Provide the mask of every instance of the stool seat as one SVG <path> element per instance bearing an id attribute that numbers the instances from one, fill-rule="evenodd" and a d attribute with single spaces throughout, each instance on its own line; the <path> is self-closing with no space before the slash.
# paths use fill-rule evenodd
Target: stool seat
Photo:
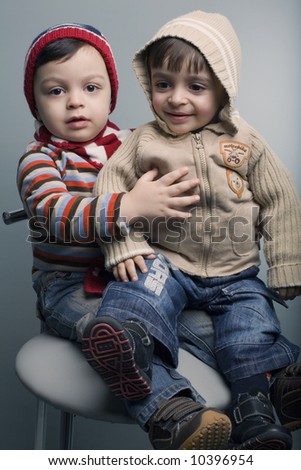
<path id="1" fill-rule="evenodd" d="M 111 422 L 130 423 L 134 422 L 129 416 L 122 401 L 113 395 L 101 378 L 88 364 L 80 350 L 79 344 L 52 335 L 48 333 L 42 333 L 28 340 L 18 352 L 15 365 L 17 375 L 25 387 L 45 402 L 68 413 L 89 418 Z"/>
<path id="2" fill-rule="evenodd" d="M 89 366 L 81 352 L 79 344 L 52 335 L 45 332 L 32 338 L 23 345 L 16 356 L 16 372 L 23 385 L 38 397 L 47 403 L 59 409 L 72 414 L 103 421 L 123 423 L 134 423 L 127 413 L 123 402 L 112 393 L 94 370 Z M 202 363 L 186 351 L 180 349 L 179 364 L 179 372 L 190 380 L 194 386 L 208 402 L 208 406 L 223 407 L 229 402 L 229 391 L 219 374 L 211 368 Z"/>

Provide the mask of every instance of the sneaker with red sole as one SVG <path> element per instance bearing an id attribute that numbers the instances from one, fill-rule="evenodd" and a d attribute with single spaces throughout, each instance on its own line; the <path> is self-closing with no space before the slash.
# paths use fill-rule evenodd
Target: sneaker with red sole
<path id="1" fill-rule="evenodd" d="M 152 361 L 154 345 L 153 340 L 146 328 L 142 323 L 135 320 L 130 320 L 122 322 L 108 316 L 97 317 L 91 322 L 85 328 L 82 340 L 82 351 L 86 359 L 91 366 L 102 378 L 115 395 L 122 399 L 131 400 L 141 400 L 151 393 L 151 381 Z"/>
<path id="2" fill-rule="evenodd" d="M 273 411 L 273 407 L 268 397 L 259 392 L 255 395 L 245 393 L 239 394 L 237 398 L 226 411 L 232 423 L 232 431 L 230 443 L 230 448 L 234 450 L 290 450 L 292 447 L 292 437 L 290 432 L 283 426 L 277 424 Z"/>

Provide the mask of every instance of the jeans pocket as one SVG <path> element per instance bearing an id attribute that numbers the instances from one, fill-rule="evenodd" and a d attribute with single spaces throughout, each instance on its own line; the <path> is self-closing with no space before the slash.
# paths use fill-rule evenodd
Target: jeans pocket
<path id="1" fill-rule="evenodd" d="M 248 294 L 252 294 L 252 293 L 261 295 L 270 300 L 270 301 L 274 301 L 286 307 L 288 307 L 285 301 L 281 299 L 281 298 L 277 292 L 267 287 L 264 282 L 260 279 L 256 277 L 257 278 L 242 280 L 237 282 L 229 285 L 222 289 L 223 294 L 231 301 L 235 297 L 239 295 Z"/>
<path id="2" fill-rule="evenodd" d="M 83 273 L 61 272 L 43 273 L 35 282 L 35 289 L 37 293 L 37 300 L 42 317 L 51 329 L 61 336 L 71 339 L 76 339 L 76 333 L 75 329 L 78 321 L 92 309 L 88 299 L 85 298 L 82 287 L 83 281 Z M 93 312 L 97 307 L 93 305 Z"/>

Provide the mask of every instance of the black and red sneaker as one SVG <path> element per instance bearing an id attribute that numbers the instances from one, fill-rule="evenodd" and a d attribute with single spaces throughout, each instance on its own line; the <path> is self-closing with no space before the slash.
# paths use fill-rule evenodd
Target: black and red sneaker
<path id="1" fill-rule="evenodd" d="M 153 340 L 146 328 L 141 322 L 134 320 L 130 320 L 122 322 L 108 316 L 97 317 L 91 322 L 85 328 L 82 340 L 82 351 L 86 359 L 91 366 L 102 378 L 115 395 L 123 399 L 130 400 L 141 400 L 151 393 L 151 382 L 152 360 L 154 345 Z"/>
<path id="2" fill-rule="evenodd" d="M 241 393 L 226 411 L 232 423 L 232 432 L 229 447 L 235 450 L 290 450 L 292 447 L 292 438 L 291 434 L 287 429 L 280 425 L 276 424 L 276 420 L 273 411 L 273 406 L 269 399 L 259 391 L 255 396 L 248 393 Z"/>
<path id="3" fill-rule="evenodd" d="M 290 365 L 278 372 L 275 376 L 275 380 L 271 386 L 270 391 L 270 398 L 281 424 L 290 431 L 294 431 L 301 428 L 301 363 L 296 363 Z"/>

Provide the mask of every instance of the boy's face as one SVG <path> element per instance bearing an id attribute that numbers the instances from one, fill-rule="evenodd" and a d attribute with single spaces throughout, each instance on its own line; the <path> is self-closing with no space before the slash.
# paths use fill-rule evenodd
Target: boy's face
<path id="1" fill-rule="evenodd" d="M 38 68 L 34 78 L 34 94 L 38 116 L 50 133 L 55 136 L 64 140 L 75 142 L 84 142 L 94 139 L 105 126 L 110 112 L 111 94 L 110 81 L 104 61 L 99 52 L 93 46 L 88 45 L 81 48 L 70 58 L 64 61 L 52 61 Z"/>
<path id="2" fill-rule="evenodd" d="M 156 113 L 167 125 L 169 129 L 178 135 L 184 134 L 202 128 L 213 120 L 221 107 L 225 104 L 226 94 L 222 86 L 209 69 L 205 67 L 198 74 L 190 73 L 184 64 L 180 72 L 171 72 L 164 66 L 161 68 L 151 68 L 151 75 L 152 104 Z"/>

